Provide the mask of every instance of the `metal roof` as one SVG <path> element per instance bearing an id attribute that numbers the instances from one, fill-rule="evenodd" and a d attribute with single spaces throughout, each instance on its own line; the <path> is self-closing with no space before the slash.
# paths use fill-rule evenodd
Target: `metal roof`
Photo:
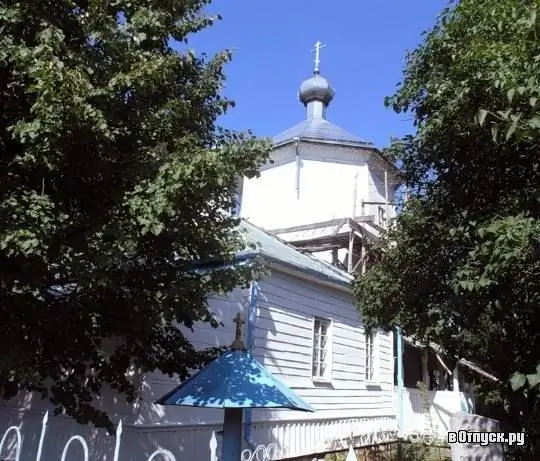
<path id="1" fill-rule="evenodd" d="M 325 119 L 321 118 L 312 118 L 303 121 L 284 131 L 273 138 L 273 142 L 274 146 L 290 141 L 297 137 L 301 139 L 325 142 L 330 142 L 360 146 L 373 148 L 375 146 L 370 142 L 362 139 L 357 136 L 346 131 Z"/>
<path id="2" fill-rule="evenodd" d="M 255 359 L 244 351 L 231 349 L 223 354 L 199 372 L 158 400 L 156 403 L 162 405 L 188 406 L 214 408 L 284 408 L 310 412 L 314 412 L 313 408 L 284 384 L 278 380 Z"/>
<path id="3" fill-rule="evenodd" d="M 246 239 L 246 243 L 256 245 L 256 253 L 272 261 L 286 265 L 300 271 L 324 280 L 332 282 L 340 285 L 349 286 L 354 278 L 350 274 L 314 257 L 308 253 L 304 253 L 279 238 L 268 233 L 262 229 L 244 220 L 241 224 Z"/>

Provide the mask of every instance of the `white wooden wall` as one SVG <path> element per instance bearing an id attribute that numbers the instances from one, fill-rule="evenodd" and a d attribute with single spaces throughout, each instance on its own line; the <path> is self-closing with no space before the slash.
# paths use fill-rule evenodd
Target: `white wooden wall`
<path id="1" fill-rule="evenodd" d="M 259 306 L 255 335 L 255 356 L 276 376 L 317 409 L 315 413 L 263 410 L 253 412 L 253 440 L 258 444 L 276 443 L 282 457 L 293 457 L 334 448 L 337 439 L 375 431 L 391 431 L 396 429 L 395 406 L 393 399 L 392 335 L 381 335 L 379 342 L 380 386 L 369 388 L 364 379 L 365 354 L 363 328 L 350 294 L 292 277 L 283 273 L 276 272 L 260 283 Z M 207 459 L 209 439 L 213 430 L 220 431 L 224 412 L 217 410 L 156 406 L 153 402 L 176 386 L 179 381 L 159 373 L 150 373 L 142 379 L 142 399 L 134 406 L 126 405 L 112 393 L 105 395 L 101 404 L 111 409 L 116 423 L 120 417 L 125 423 L 119 460 L 145 460 L 157 448 L 165 448 L 172 451 L 179 460 Z M 50 419 L 42 460 L 59 459 L 64 445 L 70 436 L 80 433 L 89 442 L 91 459 L 112 460 L 115 439 L 89 426 L 80 426 L 64 416 Z M 21 460 L 35 459 L 39 433 L 39 426 L 44 410 L 51 407 L 42 400 L 25 397 L 0 407 L 0 432 L 13 424 L 22 425 L 24 437 Z M 197 347 L 231 344 L 234 334 L 233 316 L 247 308 L 247 292 L 238 289 L 227 298 L 212 298 L 211 308 L 226 327 L 215 330 L 207 325 L 199 325 L 187 335 Z M 330 385 L 315 385 L 311 379 L 312 324 L 314 315 L 333 319 L 333 373 Z M 14 452 L 5 449 L 0 459 L 10 459 Z M 71 459 L 80 459 L 75 448 Z"/>
<path id="2" fill-rule="evenodd" d="M 276 443 L 287 456 L 299 456 L 329 449 L 335 439 L 347 437 L 353 432 L 359 434 L 381 430 L 388 431 L 395 430 L 395 407 L 393 399 L 393 376 L 392 335 L 382 334 L 378 336 L 379 370 L 379 385 L 369 387 L 365 380 L 365 367 L 364 331 L 350 294 L 304 281 L 275 271 L 270 277 L 260 283 L 259 306 L 256 326 L 254 355 L 272 374 L 290 387 L 316 409 L 315 414 L 283 410 L 259 410 L 253 412 L 253 439 L 258 444 Z M 149 403 L 175 387 L 171 379 L 158 373 L 147 375 L 144 395 L 146 403 L 141 405 L 136 430 L 153 432 L 153 425 L 160 424 L 163 431 L 170 433 L 174 428 L 192 431 L 196 423 L 209 437 L 212 430 L 219 427 L 224 417 L 221 410 L 198 409 L 174 407 L 159 407 Z M 213 299 L 212 310 L 227 327 L 217 331 L 205 326 L 197 327 L 191 337 L 194 343 L 201 346 L 230 344 L 233 339 L 234 326 L 232 319 L 236 313 L 247 308 L 247 293 L 238 291 L 228 299 Z M 312 336 L 313 315 L 333 320 L 333 370 L 331 383 L 325 385 L 315 384 L 311 378 Z M 192 456 L 201 456 L 197 451 Z"/>

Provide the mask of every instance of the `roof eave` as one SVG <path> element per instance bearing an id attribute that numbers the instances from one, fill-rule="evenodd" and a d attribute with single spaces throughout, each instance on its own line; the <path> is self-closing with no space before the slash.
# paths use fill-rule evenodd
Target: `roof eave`
<path id="1" fill-rule="evenodd" d="M 317 281 L 324 285 L 330 284 L 341 288 L 345 288 L 347 292 L 352 292 L 352 286 L 353 278 L 351 277 L 349 282 L 336 277 L 335 278 L 322 273 L 315 270 L 303 267 L 284 261 L 259 250 L 252 250 L 239 252 L 234 256 L 234 263 L 245 262 L 256 258 L 260 258 L 270 263 L 270 266 L 280 271 L 289 273 L 293 272 L 302 279 L 302 275 L 307 276 L 312 281 Z M 201 264 L 199 268 L 213 266 L 216 268 L 222 266 L 226 266 L 228 263 L 224 261 L 220 264 L 215 262 L 211 263 Z"/>
<path id="2" fill-rule="evenodd" d="M 371 143 L 367 142 L 339 140 L 319 138 L 305 137 L 299 137 L 295 138 L 292 138 L 274 143 L 273 142 L 272 148 L 276 148 L 280 147 L 296 142 L 297 139 L 303 142 L 328 144 L 337 145 L 367 149 L 377 151 L 377 148 Z"/>
<path id="3" fill-rule="evenodd" d="M 319 272 L 306 268 L 302 268 L 290 263 L 268 256 L 263 255 L 262 257 L 270 263 L 271 267 L 281 272 L 301 278 L 305 280 L 334 288 L 336 288 L 349 294 L 353 294 L 353 289 L 352 284 L 353 280 L 352 276 L 350 281 L 346 281 L 328 276 Z"/>

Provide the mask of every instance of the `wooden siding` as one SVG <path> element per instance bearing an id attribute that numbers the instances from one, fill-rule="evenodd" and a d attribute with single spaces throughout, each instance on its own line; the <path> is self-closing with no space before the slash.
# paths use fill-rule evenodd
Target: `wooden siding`
<path id="1" fill-rule="evenodd" d="M 380 387 L 368 387 L 365 381 L 365 356 L 364 331 L 350 294 L 281 273 L 275 272 L 259 284 L 260 290 L 256 325 L 254 354 L 277 378 L 282 380 L 316 408 L 315 414 L 282 410 L 254 410 L 252 438 L 258 444 L 275 443 L 279 449 L 278 457 L 294 457 L 334 449 L 336 441 L 352 434 L 363 434 L 373 431 L 391 431 L 396 429 L 395 406 L 393 401 L 392 335 L 379 335 Z M 190 459 L 205 459 L 209 454 L 208 445 L 212 431 L 222 430 L 223 411 L 182 407 L 162 407 L 152 403 L 178 384 L 178 380 L 156 372 L 141 378 L 142 398 L 133 406 L 122 403 L 123 399 L 109 392 L 101 400 L 101 407 L 110 411 L 116 423 L 120 417 L 124 423 L 124 433 L 120 455 L 121 460 L 145 461 L 149 454 L 159 447 L 171 450 L 178 461 Z M 82 426 L 63 416 L 54 417 L 51 413 L 42 459 L 57 459 L 70 435 L 80 434 L 88 441 L 91 459 L 112 459 L 114 438 L 90 426 Z M 247 290 L 237 290 L 226 297 L 213 297 L 210 301 L 211 309 L 225 326 L 217 329 L 197 324 L 193 331 L 186 331 L 187 336 L 198 348 L 231 344 L 234 334 L 233 318 L 239 311 L 247 314 L 248 296 Z M 21 460 L 34 460 L 43 412 L 51 406 L 35 396 L 26 395 L 0 406 L 0 431 L 12 424 L 21 425 L 24 436 Z M 315 384 L 311 378 L 311 360 L 313 315 L 332 319 L 332 379 L 328 385 Z M 7 460 L 13 455 L 13 442 L 2 453 Z"/>
<path id="2" fill-rule="evenodd" d="M 298 420 L 348 418 L 395 418 L 395 409 L 393 401 L 393 355 L 392 334 L 378 333 L 377 338 L 378 348 L 379 386 L 369 386 L 365 379 L 365 343 L 364 330 L 358 313 L 352 303 L 352 296 L 337 290 L 309 283 L 297 278 L 275 272 L 259 284 L 258 308 L 254 340 L 254 356 L 274 375 L 294 390 L 317 410 L 314 414 L 286 411 L 254 411 L 254 421 L 283 420 Z M 150 422 L 193 424 L 199 422 L 213 424 L 222 422 L 222 412 L 218 410 L 194 409 L 169 407 L 161 408 L 149 403 L 174 387 L 179 382 L 157 372 L 146 376 L 143 397 L 138 421 L 143 424 Z M 212 298 L 210 307 L 225 327 L 217 329 L 197 325 L 189 335 L 194 344 L 200 347 L 231 344 L 235 325 L 231 321 L 238 311 L 247 314 L 247 292 L 238 290 L 228 298 Z M 312 339 L 313 316 L 332 319 L 332 378 L 328 384 L 313 383 L 311 374 Z"/>

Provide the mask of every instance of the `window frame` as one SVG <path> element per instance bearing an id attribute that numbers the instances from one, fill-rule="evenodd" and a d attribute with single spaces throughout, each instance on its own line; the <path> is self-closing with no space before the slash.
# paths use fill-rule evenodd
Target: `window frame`
<path id="1" fill-rule="evenodd" d="M 311 367 L 311 377 L 313 382 L 318 382 L 327 383 L 331 382 L 332 376 L 332 356 L 333 352 L 332 348 L 333 338 L 332 332 L 333 328 L 333 323 L 332 319 L 317 316 L 313 316 L 312 327 Z M 326 324 L 326 340 L 323 347 L 321 347 L 321 327 Z M 321 366 L 324 362 L 324 372 L 321 374 Z M 317 330 L 319 330 L 319 339 L 317 342 Z M 318 364 L 317 371 L 315 373 L 316 362 Z M 324 352 L 324 361 L 321 360 Z M 317 323 L 319 323 L 319 328 L 317 328 Z"/>
<path id="2" fill-rule="evenodd" d="M 379 385 L 380 381 L 379 368 L 379 336 L 377 330 L 370 330 L 372 331 L 365 330 L 364 335 L 364 378 L 368 386 L 371 385 Z"/>

